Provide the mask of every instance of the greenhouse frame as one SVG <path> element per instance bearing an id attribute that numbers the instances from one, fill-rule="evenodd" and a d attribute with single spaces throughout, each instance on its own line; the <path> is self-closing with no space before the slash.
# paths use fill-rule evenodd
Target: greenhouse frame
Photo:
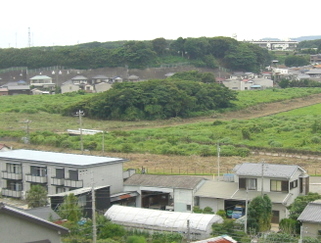
<path id="1" fill-rule="evenodd" d="M 105 212 L 105 217 L 109 219 L 114 223 L 121 225 L 129 229 L 134 229 L 150 231 L 163 231 L 188 234 L 194 239 L 205 239 L 209 237 L 212 230 L 212 223 L 223 223 L 223 219 L 221 216 L 213 214 L 204 214 L 180 212 L 175 212 L 160 210 L 130 207 L 117 205 L 114 205 Z"/>

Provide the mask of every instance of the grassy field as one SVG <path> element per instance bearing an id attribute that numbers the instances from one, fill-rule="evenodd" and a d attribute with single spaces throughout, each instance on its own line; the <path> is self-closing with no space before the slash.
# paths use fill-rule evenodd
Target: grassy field
<path id="1" fill-rule="evenodd" d="M 241 92 L 236 107 L 247 107 L 239 110 L 216 113 L 211 116 L 186 119 L 174 118 L 169 120 L 128 122 L 91 120 L 83 116 L 83 128 L 109 131 L 105 138 L 105 154 L 101 150 L 101 137 L 98 138 L 98 151 L 84 152 L 90 154 L 116 156 L 126 158 L 131 161 L 125 164 L 125 168 L 147 168 L 149 172 L 156 173 L 191 174 L 203 174 L 210 175 L 216 173 L 216 143 L 244 144 L 248 146 L 258 146 L 268 148 L 294 148 L 305 151 L 320 151 L 319 131 L 312 132 L 313 125 L 317 124 L 320 119 L 319 112 L 321 100 L 321 89 L 290 89 L 273 91 L 273 90 Z M 57 102 L 57 106 L 63 106 L 62 97 L 60 100 L 51 96 L 42 96 L 43 98 L 36 98 L 37 102 L 31 101 L 33 96 L 21 97 L 0 97 L 0 130 L 28 132 L 33 133 L 43 131 L 50 131 L 58 134 L 65 133 L 67 129 L 76 129 L 80 126 L 78 117 L 64 116 L 49 113 L 39 109 L 38 102 L 44 99 L 42 107 L 48 102 L 45 97 L 49 97 L 50 102 Z M 320 174 L 318 157 L 301 158 L 280 156 L 252 155 L 244 158 L 237 156 L 224 157 L 224 148 L 222 148 L 221 161 L 223 172 L 227 172 L 237 163 L 246 161 L 253 162 L 258 162 L 264 159 L 268 163 L 281 163 L 298 164 L 308 168 L 314 174 Z M 16 148 L 25 148 L 66 152 L 79 153 L 78 145 L 74 148 L 67 148 L 38 145 L 22 144 L 1 138 L 0 143 L 5 143 Z M 210 150 L 212 155 L 205 157 L 193 152 L 197 147 L 199 151 Z M 242 139 L 242 129 L 249 129 L 251 133 L 251 139 Z M 23 106 L 27 108 L 19 111 L 9 111 L 10 102 L 17 107 Z M 30 108 L 27 104 L 31 104 L 36 112 L 24 112 Z M 159 154 L 161 150 L 165 151 L 171 150 L 170 154 Z M 31 121 L 27 129 L 25 120 Z M 214 121 L 220 121 L 221 124 L 213 125 Z M 76 101 L 68 97 L 70 103 Z M 233 150 L 233 147 L 226 147 L 225 149 Z M 91 141 L 89 137 L 84 140 Z M 24 106 L 24 98 L 27 102 Z M 42 139 L 48 139 L 45 135 Z M 272 102 L 279 99 L 279 102 Z"/>

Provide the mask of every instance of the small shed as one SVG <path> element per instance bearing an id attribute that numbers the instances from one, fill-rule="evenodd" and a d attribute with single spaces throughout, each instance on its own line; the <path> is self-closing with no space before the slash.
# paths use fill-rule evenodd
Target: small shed
<path id="1" fill-rule="evenodd" d="M 152 231 L 162 231 L 175 232 L 187 234 L 189 232 L 192 239 L 205 239 L 209 237 L 212 230 L 212 223 L 222 223 L 223 219 L 221 216 L 213 214 L 204 214 L 180 212 L 175 212 L 151 209 L 129 207 L 117 205 L 114 205 L 109 208 L 105 214 L 105 217 L 116 223 L 132 229 Z"/>

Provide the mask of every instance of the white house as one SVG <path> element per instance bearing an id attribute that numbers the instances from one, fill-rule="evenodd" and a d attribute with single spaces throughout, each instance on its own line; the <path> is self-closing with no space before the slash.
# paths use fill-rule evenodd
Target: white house
<path id="1" fill-rule="evenodd" d="M 55 85 L 55 83 L 53 83 L 52 78 L 48 76 L 44 75 L 37 75 L 30 78 L 30 84 L 31 86 L 42 87 L 48 88 L 50 87 L 54 87 Z"/>
<path id="2" fill-rule="evenodd" d="M 44 186 L 48 189 L 48 194 L 54 194 L 85 187 L 110 185 L 110 193 L 116 193 L 123 192 L 123 163 L 127 160 L 120 158 L 105 157 L 51 152 L 48 152 L 20 149 L 22 150 L 14 150 L 0 153 L 1 184 L 0 185 L 2 196 L 18 198 L 24 198 L 26 191 L 30 190 L 31 185 L 39 184 Z"/>
<path id="3" fill-rule="evenodd" d="M 305 170 L 298 166 L 294 165 L 264 164 L 266 163 L 245 163 L 237 165 L 233 170 L 234 174 L 225 175 L 225 181 L 206 181 L 204 185 L 195 193 L 195 205 L 197 205 L 201 208 L 208 206 L 212 208 L 214 212 L 221 209 L 227 210 L 231 209 L 240 204 L 245 206 L 246 199 L 249 201 L 257 196 L 265 194 L 269 196 L 272 202 L 272 211 L 273 215 L 272 222 L 278 223 L 282 219 L 288 217 L 288 211 L 287 207 L 292 203 L 297 196 L 302 195 L 306 195 L 309 191 L 309 176 L 307 175 Z"/>
<path id="4" fill-rule="evenodd" d="M 194 195 L 201 186 L 205 181 L 205 179 L 200 177 L 186 176 L 158 175 L 140 174 L 135 174 L 130 177 L 124 182 L 124 191 L 136 191 L 139 195 L 136 199 L 136 206 L 144 208 L 159 209 L 174 211 L 179 212 L 192 212 L 194 204 Z"/>

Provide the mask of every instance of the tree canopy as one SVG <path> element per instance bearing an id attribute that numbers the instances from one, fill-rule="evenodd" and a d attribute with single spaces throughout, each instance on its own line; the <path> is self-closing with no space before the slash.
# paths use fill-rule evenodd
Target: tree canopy
<path id="1" fill-rule="evenodd" d="M 52 66 L 62 66 L 67 68 L 86 69 L 94 69 L 94 68 L 127 66 L 129 68 L 146 68 L 152 66 L 158 66 L 165 63 L 170 63 L 178 56 L 182 59 L 196 66 L 214 68 L 221 66 L 241 71 L 255 71 L 266 64 L 270 63 L 271 57 L 266 49 L 244 42 L 239 42 L 233 38 L 225 37 L 216 37 L 184 38 L 180 37 L 175 40 L 167 40 L 163 38 L 159 38 L 149 41 L 124 41 L 100 43 L 101 42 L 93 42 L 71 46 L 35 47 L 16 49 L 18 48 L 10 48 L 0 49 L 0 69 L 12 67 L 21 67 L 36 68 Z"/>
<path id="2" fill-rule="evenodd" d="M 44 186 L 38 185 L 32 185 L 30 190 L 28 191 L 27 192 L 26 200 L 28 204 L 28 207 L 33 208 L 46 206 L 48 202 L 47 199 L 47 191 Z"/>
<path id="3" fill-rule="evenodd" d="M 223 108 L 232 107 L 232 101 L 236 99 L 236 92 L 229 89 L 222 85 L 212 82 L 214 77 L 210 75 L 193 73 L 193 72 L 181 76 L 193 77 L 193 75 L 204 82 L 177 79 L 173 78 L 164 80 L 151 80 L 142 82 L 132 83 L 127 82 L 114 84 L 110 90 L 106 91 L 78 104 L 69 106 L 65 111 L 65 114 L 69 114 L 73 111 L 80 109 L 84 110 L 89 117 L 101 119 L 134 120 L 145 120 L 164 119 L 174 117 L 189 117 L 193 115 L 193 112 L 197 112 L 211 110 L 217 110 Z"/>
<path id="4" fill-rule="evenodd" d="M 293 203 L 289 206 L 289 210 L 290 214 L 289 217 L 292 219 L 298 220 L 297 219 L 309 202 L 321 199 L 321 195 L 317 193 L 315 193 L 309 192 L 307 195 L 299 196 L 295 199 Z"/>
<path id="5" fill-rule="evenodd" d="M 254 230 L 256 232 L 263 232 L 269 230 L 271 226 L 272 210 L 272 203 L 270 199 L 267 195 L 262 195 L 264 196 L 258 196 L 253 199 L 249 204 L 248 209 L 248 215 L 247 213 L 248 218 L 247 222 L 249 231 L 250 230 Z"/>

